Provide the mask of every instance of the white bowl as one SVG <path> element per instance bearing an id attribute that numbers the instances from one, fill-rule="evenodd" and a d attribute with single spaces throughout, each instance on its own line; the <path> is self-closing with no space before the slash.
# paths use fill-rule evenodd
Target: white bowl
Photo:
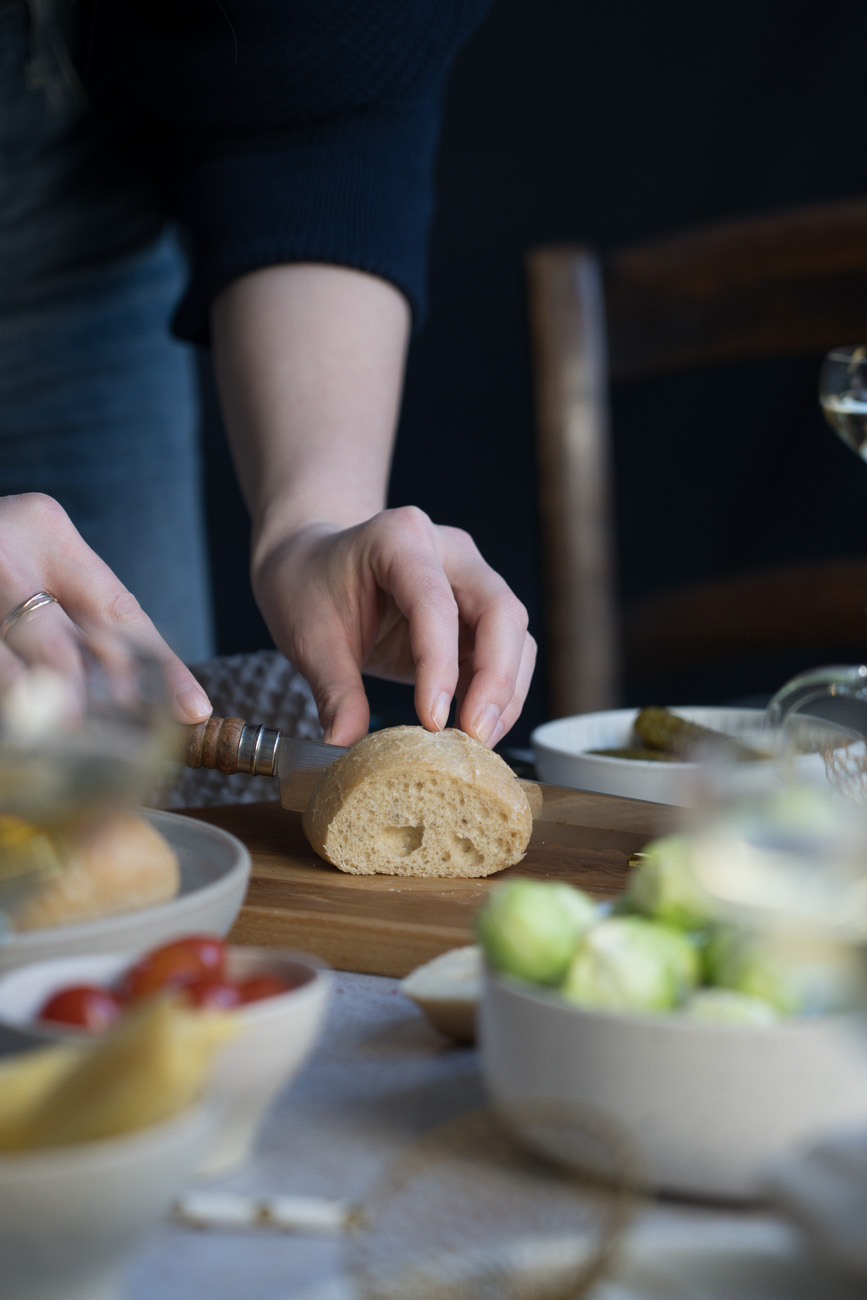
<path id="1" fill-rule="evenodd" d="M 0 1291 L 9 1300 L 120 1300 L 127 1264 L 184 1186 L 205 1150 L 215 1119 L 208 1106 L 197 1106 L 170 1120 L 129 1135 L 111 1139 L 25 1153 L 0 1154 Z"/>
<path id="2" fill-rule="evenodd" d="M 165 903 L 96 920 L 2 935 L 0 946 L 0 971 L 59 956 L 127 951 L 133 953 L 190 933 L 227 934 L 241 909 L 249 881 L 251 862 L 249 851 L 239 839 L 220 828 L 180 814 L 142 808 L 141 813 L 166 839 L 178 856 L 181 880 L 177 895 Z"/>
<path id="3" fill-rule="evenodd" d="M 498 1108 L 577 1105 L 607 1118 L 636 1147 L 647 1185 L 666 1192 L 741 1200 L 761 1195 L 764 1168 L 781 1154 L 834 1129 L 867 1125 L 867 1029 L 860 1020 L 829 1016 L 787 1021 L 768 1026 L 706 1024 L 671 1016 L 643 1017 L 585 1010 L 543 990 L 485 972 L 480 1010 L 481 1061 L 486 1088 Z M 568 1151 L 568 1141 L 561 1133 L 554 1153 Z"/>
<path id="4" fill-rule="evenodd" d="M 248 1158 L 270 1106 L 296 1075 L 312 1051 L 323 1020 L 330 989 L 330 973 L 317 958 L 289 951 L 229 946 L 228 971 L 230 979 L 242 979 L 254 974 L 271 974 L 303 981 L 289 991 L 237 1008 L 242 1031 L 225 1045 L 216 1061 L 210 1094 L 219 1121 L 196 1172 L 213 1177 L 235 1169 Z M 134 959 L 129 953 L 70 957 L 35 963 L 0 976 L 0 1024 L 35 1029 L 49 1039 L 78 1038 L 84 1031 L 35 1019 L 48 996 L 63 986 L 81 983 L 109 985 Z"/>
<path id="5" fill-rule="evenodd" d="M 621 758 L 587 752 L 599 748 L 625 748 L 633 744 L 632 731 L 638 709 L 620 709 L 557 719 L 540 725 L 532 732 L 531 742 L 538 779 L 547 783 L 652 802 L 686 806 L 700 796 L 701 766 L 694 762 L 673 762 Z M 672 710 L 680 717 L 750 743 L 762 743 L 761 730 L 765 711 L 755 708 L 722 708 L 686 706 Z M 746 788 L 758 792 L 771 789 L 781 778 L 781 767 L 772 760 L 759 760 L 738 765 L 738 777 Z M 810 754 L 796 760 L 799 779 L 825 779 L 822 756 Z M 800 726 L 810 725 L 801 719 Z"/>

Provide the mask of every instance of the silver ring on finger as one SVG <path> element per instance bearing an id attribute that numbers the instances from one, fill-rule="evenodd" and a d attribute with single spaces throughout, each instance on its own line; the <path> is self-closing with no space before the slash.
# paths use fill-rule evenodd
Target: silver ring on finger
<path id="1" fill-rule="evenodd" d="M 59 603 L 56 596 L 45 590 L 40 590 L 33 594 L 13 608 L 6 616 L 0 624 L 0 638 L 5 639 L 13 627 L 24 617 L 47 605 L 54 603 Z"/>

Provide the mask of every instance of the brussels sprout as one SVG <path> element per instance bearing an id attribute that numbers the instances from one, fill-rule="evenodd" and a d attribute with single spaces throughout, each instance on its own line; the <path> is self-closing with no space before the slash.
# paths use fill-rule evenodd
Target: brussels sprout
<path id="1" fill-rule="evenodd" d="M 699 956 L 687 935 L 663 925 L 637 916 L 613 916 L 602 920 L 584 934 L 561 987 L 561 992 L 567 1000 L 592 1008 L 616 1011 L 668 1011 L 678 1005 L 699 980 Z"/>
<path id="2" fill-rule="evenodd" d="M 639 856 L 639 863 L 633 870 L 627 889 L 618 901 L 617 912 L 639 914 L 680 929 L 698 929 L 709 924 L 712 919 L 710 901 L 695 879 L 692 862 L 693 846 L 691 838 L 685 834 L 671 834 L 651 842 Z"/>
<path id="3" fill-rule="evenodd" d="M 798 997 L 791 973 L 762 948 L 754 936 L 733 926 L 719 926 L 709 935 L 703 951 L 704 980 L 708 985 L 737 992 L 761 999 L 782 1015 L 789 1015 L 798 1011 Z"/>
<path id="4" fill-rule="evenodd" d="M 704 979 L 707 984 L 748 994 L 766 1000 L 781 1016 L 848 1011 L 858 1004 L 861 995 L 851 968 L 844 962 L 835 961 L 831 951 L 818 954 L 812 948 L 800 946 L 793 935 L 787 943 L 784 935 L 760 934 L 730 926 L 720 926 L 709 935 L 703 955 Z"/>
<path id="5" fill-rule="evenodd" d="M 774 1023 L 778 1018 L 777 1013 L 767 1001 L 749 994 L 722 988 L 701 988 L 694 991 L 686 1000 L 680 1010 L 681 1014 L 690 1019 L 711 1023 L 766 1025 Z"/>
<path id="6" fill-rule="evenodd" d="M 493 888 L 477 919 L 477 935 L 487 960 L 496 970 L 533 982 L 552 985 L 559 983 L 567 969 L 581 935 L 597 918 L 596 904 L 587 894 L 564 883 L 516 878 Z"/>

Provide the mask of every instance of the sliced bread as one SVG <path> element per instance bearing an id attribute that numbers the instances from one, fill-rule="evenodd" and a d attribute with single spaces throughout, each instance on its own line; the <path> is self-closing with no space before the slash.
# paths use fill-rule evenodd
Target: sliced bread
<path id="1" fill-rule="evenodd" d="M 434 877 L 484 877 L 516 863 L 524 856 L 532 830 L 532 813 L 525 790 L 503 758 L 456 728 L 432 733 L 419 726 L 399 726 L 368 734 L 327 767 L 314 788 L 302 822 L 314 851 L 338 868 L 349 873 Z"/>

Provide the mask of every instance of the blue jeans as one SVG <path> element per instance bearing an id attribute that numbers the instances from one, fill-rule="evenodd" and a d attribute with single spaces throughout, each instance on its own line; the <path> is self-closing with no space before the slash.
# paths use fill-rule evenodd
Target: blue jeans
<path id="1" fill-rule="evenodd" d="M 212 613 L 201 481 L 197 387 L 194 351 L 170 338 L 169 321 L 186 269 L 180 246 L 147 182 L 120 153 L 89 108 L 69 57 L 81 35 L 75 30 L 80 6 L 67 0 L 0 0 L 0 495 L 40 490 L 59 500 L 83 536 L 137 598 L 176 653 L 191 662 L 213 654 Z"/>

